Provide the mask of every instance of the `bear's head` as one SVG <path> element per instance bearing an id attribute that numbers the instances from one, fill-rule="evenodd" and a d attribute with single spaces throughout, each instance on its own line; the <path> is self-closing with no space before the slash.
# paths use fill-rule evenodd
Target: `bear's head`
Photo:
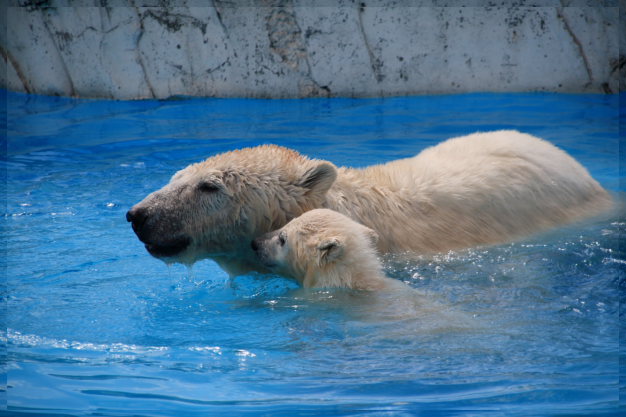
<path id="1" fill-rule="evenodd" d="M 295 279 L 306 287 L 341 287 L 354 288 L 359 286 L 356 280 L 364 281 L 382 275 L 375 248 L 378 237 L 375 231 L 364 226 L 337 212 L 326 209 L 316 209 L 307 212 L 294 219 L 280 229 L 266 234 L 254 240 L 251 245 L 264 265 L 269 269 L 279 274 Z"/>
<path id="2" fill-rule="evenodd" d="M 199 163 L 193 164 L 176 173 L 165 187 L 150 194 L 128 211 L 127 218 L 138 237 L 144 244 L 149 253 L 164 260 L 190 264 L 202 258 L 255 258 L 250 248 L 250 241 L 260 235 L 283 226 L 289 221 L 306 211 L 324 205 L 326 193 L 336 179 L 336 167 L 328 162 L 309 159 L 292 150 L 272 145 L 265 145 L 219 154 Z"/>

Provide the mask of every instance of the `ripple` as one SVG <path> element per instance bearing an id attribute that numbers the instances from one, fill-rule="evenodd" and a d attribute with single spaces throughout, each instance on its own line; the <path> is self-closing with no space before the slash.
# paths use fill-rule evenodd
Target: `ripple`
<path id="1" fill-rule="evenodd" d="M 23 334 L 18 331 L 8 329 L 7 334 L 7 341 L 12 344 L 23 347 L 42 347 L 71 350 L 118 353 L 132 353 L 139 354 L 153 352 L 162 352 L 167 351 L 171 348 L 164 346 L 141 346 L 133 344 L 117 343 L 98 343 L 71 341 L 64 339 L 58 339 L 50 338 L 29 334 Z"/>
<path id="2" fill-rule="evenodd" d="M 614 126 L 618 96 L 504 95 L 500 94 L 399 98 L 380 100 L 189 100 L 173 103 L 149 100 L 130 103 L 9 95 L 10 119 L 7 162 L 6 258 L 6 333 L 0 335 L 7 351 L 8 413 L 173 416 L 239 415 L 244 416 L 477 414 L 508 416 L 578 414 L 598 410 L 609 416 L 616 408 L 620 288 L 626 256 L 620 241 L 626 224 L 618 217 L 577 224 L 511 244 L 417 257 L 406 254 L 383 258 L 386 273 L 423 293 L 424 304 L 435 301 L 446 309 L 423 311 L 407 320 L 403 299 L 350 292 L 308 291 L 281 277 L 250 274 L 231 280 L 214 262 L 198 262 L 192 275 L 176 267 L 168 269 L 145 253 L 125 220 L 124 211 L 167 182 L 176 170 L 222 151 L 269 142 L 293 148 L 309 156 L 355 167 L 411 156 L 446 137 L 499 128 L 519 128 L 547 139 L 571 153 L 603 184 L 615 191 L 620 177 L 612 168 L 619 139 Z"/>
<path id="3" fill-rule="evenodd" d="M 58 374 L 50 373 L 49 375 L 54 377 L 71 380 L 88 381 L 102 381 L 113 380 L 128 379 L 147 380 L 164 381 L 168 380 L 165 378 L 161 378 L 144 376 L 132 375 L 74 375 Z"/>

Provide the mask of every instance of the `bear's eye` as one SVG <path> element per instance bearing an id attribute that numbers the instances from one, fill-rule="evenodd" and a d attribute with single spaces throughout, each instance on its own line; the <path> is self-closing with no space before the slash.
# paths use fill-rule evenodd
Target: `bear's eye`
<path id="1" fill-rule="evenodd" d="M 220 189 L 219 188 L 216 184 L 209 182 L 203 182 L 198 185 L 198 189 L 203 192 L 208 193 L 212 193 L 216 192 Z"/>
<path id="2" fill-rule="evenodd" d="M 279 243 L 281 247 L 285 245 L 286 241 L 286 236 L 284 232 L 281 232 L 278 237 Z"/>

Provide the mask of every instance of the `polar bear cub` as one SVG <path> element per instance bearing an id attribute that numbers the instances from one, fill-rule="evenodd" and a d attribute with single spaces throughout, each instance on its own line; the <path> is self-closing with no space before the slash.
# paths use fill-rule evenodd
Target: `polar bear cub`
<path id="1" fill-rule="evenodd" d="M 365 290 L 378 290 L 402 287 L 408 288 L 404 283 L 388 278 L 384 274 L 375 249 L 378 236 L 375 231 L 352 220 L 344 215 L 328 209 L 314 209 L 303 214 L 279 229 L 261 236 L 252 242 L 252 247 L 262 263 L 272 271 L 295 279 L 303 286 L 309 288 L 347 288 Z"/>

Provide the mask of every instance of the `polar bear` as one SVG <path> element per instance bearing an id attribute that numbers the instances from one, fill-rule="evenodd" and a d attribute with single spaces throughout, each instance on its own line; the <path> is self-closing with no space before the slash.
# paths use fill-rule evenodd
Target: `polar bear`
<path id="1" fill-rule="evenodd" d="M 377 233 L 371 229 L 360 224 L 341 214 L 328 209 L 313 209 L 292 220 L 280 229 L 263 235 L 252 242 L 252 247 L 261 261 L 268 269 L 281 275 L 295 279 L 305 288 L 345 288 L 365 290 L 379 290 L 395 288 L 405 285 L 384 275 L 375 246 L 378 239 Z"/>
<path id="2" fill-rule="evenodd" d="M 416 156 L 360 169 L 339 168 L 327 161 L 310 159 L 292 150 L 272 145 L 265 145 L 223 153 L 187 167 L 176 173 L 163 188 L 152 193 L 128 211 L 127 218 L 138 237 L 152 255 L 170 262 L 192 263 L 202 258 L 211 258 L 232 275 L 254 270 L 265 271 L 250 247 L 250 241 L 263 234 L 280 228 L 306 211 L 317 208 L 330 208 L 378 232 L 377 249 L 383 253 L 403 251 L 426 254 L 511 241 L 545 229 L 597 214 L 611 206 L 611 197 L 580 164 L 562 150 L 539 138 L 515 131 L 495 131 L 454 138 L 424 150 Z"/>
<path id="3" fill-rule="evenodd" d="M 324 296 L 323 302 L 333 305 L 340 304 L 351 318 L 368 321 L 392 321 L 419 318 L 419 332 L 430 326 L 458 330 L 475 328 L 479 323 L 461 311 L 456 310 L 437 294 L 432 294 L 411 286 L 402 281 L 386 277 L 375 246 L 379 235 L 374 231 L 337 212 L 327 209 L 313 209 L 292 220 L 280 229 L 267 233 L 251 242 L 251 246 L 260 260 L 269 270 L 295 280 L 306 289 L 340 289 L 359 290 L 355 292 L 333 291 L 330 297 Z M 320 301 L 314 292 L 298 292 L 299 297 Z"/>

